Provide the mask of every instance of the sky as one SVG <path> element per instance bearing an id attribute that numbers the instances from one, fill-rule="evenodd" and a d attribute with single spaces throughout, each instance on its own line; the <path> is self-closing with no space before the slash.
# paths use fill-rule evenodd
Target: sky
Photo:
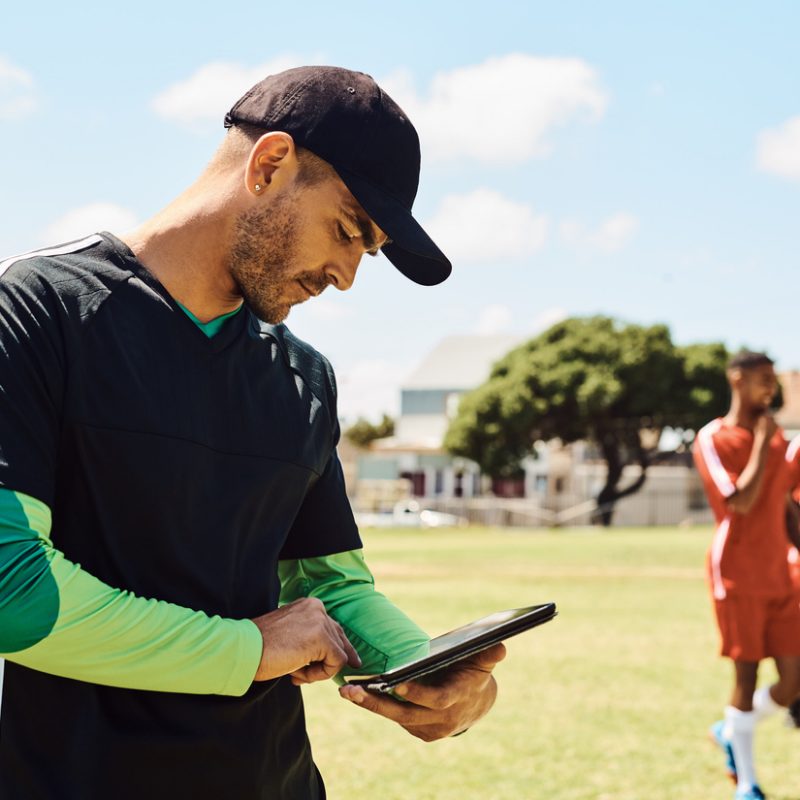
<path id="1" fill-rule="evenodd" d="M 800 368 L 797 298 L 800 227 L 800 4 L 793 2 L 547 2 L 514 0 L 381 3 L 351 2 L 260 3 L 100 2 L 13 4 L 0 17 L 0 257 L 51 245 L 102 229 L 124 235 L 164 206 L 196 178 L 224 136 L 223 115 L 246 89 L 267 74 L 301 64 L 332 64 L 367 72 L 403 107 L 420 132 L 423 167 L 414 213 L 453 262 L 453 276 L 438 287 L 421 287 L 405 279 L 383 256 L 363 259 L 354 287 L 344 294 L 332 289 L 291 312 L 286 324 L 331 359 L 338 376 L 341 416 L 348 420 L 398 413 L 400 384 L 445 335 L 508 332 L 524 338 L 567 316 L 605 314 L 633 324 L 667 323 L 677 344 L 720 340 L 730 348 L 767 349 L 782 370 Z"/>

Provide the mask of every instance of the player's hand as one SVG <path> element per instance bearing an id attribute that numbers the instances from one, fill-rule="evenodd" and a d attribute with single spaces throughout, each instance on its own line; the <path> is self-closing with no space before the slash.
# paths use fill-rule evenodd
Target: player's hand
<path id="1" fill-rule="evenodd" d="M 366 709 L 396 722 L 414 736 L 426 741 L 432 741 L 463 732 L 486 714 L 494 703 L 497 691 L 496 683 L 491 673 L 495 665 L 505 657 L 506 652 L 504 644 L 498 644 L 433 675 L 430 682 L 412 681 L 398 686 L 394 692 L 404 699 L 400 702 L 390 696 L 368 692 L 360 686 L 346 685 L 339 688 L 341 696 Z"/>
<path id="2" fill-rule="evenodd" d="M 346 665 L 356 668 L 361 665 L 361 660 L 339 624 L 328 616 L 321 601 L 313 598 L 303 598 L 288 604 L 275 611 L 253 619 L 262 634 L 263 647 L 261 661 L 254 680 L 261 681 L 291 674 L 293 684 L 298 685 L 328 679 L 335 675 Z"/>
<path id="3" fill-rule="evenodd" d="M 777 429 L 777 424 L 774 417 L 771 412 L 767 411 L 756 420 L 754 431 L 754 435 L 765 442 L 770 442 Z"/>

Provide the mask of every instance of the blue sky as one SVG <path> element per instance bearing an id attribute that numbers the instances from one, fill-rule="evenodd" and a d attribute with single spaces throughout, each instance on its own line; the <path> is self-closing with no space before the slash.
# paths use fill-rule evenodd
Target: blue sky
<path id="1" fill-rule="evenodd" d="M 667 322 L 677 342 L 722 340 L 731 348 L 745 344 L 770 351 L 781 369 L 800 368 L 797 303 L 800 190 L 800 5 L 790 2 L 677 2 L 654 5 L 630 2 L 409 2 L 391 5 L 361 2 L 284 4 L 229 1 L 221 5 L 141 2 L 126 7 L 89 3 L 16 4 L 3 14 L 0 57 L 0 255 L 51 244 L 103 227 L 121 234 L 162 207 L 195 178 L 223 136 L 222 115 L 243 90 L 268 71 L 303 63 L 329 63 L 362 70 L 375 76 L 410 114 L 422 137 L 423 171 L 415 212 L 455 263 L 453 277 L 438 288 L 418 287 L 400 276 L 383 257 L 364 260 L 354 289 L 342 295 L 332 290 L 291 313 L 288 326 L 331 358 L 339 376 L 341 409 L 346 417 L 397 411 L 399 383 L 444 335 L 479 332 L 533 333 L 564 315 L 606 313 L 634 323 Z"/>

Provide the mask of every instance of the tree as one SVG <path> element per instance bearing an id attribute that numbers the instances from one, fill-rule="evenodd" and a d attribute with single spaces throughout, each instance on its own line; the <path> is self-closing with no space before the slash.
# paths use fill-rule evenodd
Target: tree
<path id="1" fill-rule="evenodd" d="M 710 419 L 725 412 L 729 395 L 725 372 L 728 354 L 723 343 L 674 346 L 667 326 L 623 325 L 606 316 L 566 319 L 506 355 L 494 367 L 488 381 L 464 396 L 446 435 L 445 446 L 450 453 L 476 461 L 491 477 L 510 477 L 520 475 L 522 459 L 533 454 L 535 442 L 559 439 L 565 444 L 585 439 L 597 444 L 607 465 L 606 481 L 597 498 L 599 519 L 606 525 L 611 524 L 614 502 L 639 490 L 646 480 L 647 469 L 658 453 L 643 440 L 643 432 L 650 431 L 649 442 L 657 442 L 664 426 L 693 432 Z M 629 486 L 619 486 L 626 463 L 638 463 L 641 473 Z"/>
<path id="2" fill-rule="evenodd" d="M 360 416 L 354 424 L 344 431 L 344 435 L 350 442 L 358 447 L 364 448 L 368 447 L 374 440 L 388 437 L 394 435 L 395 424 L 393 419 L 384 413 L 382 419 L 379 423 L 373 424 Z"/>

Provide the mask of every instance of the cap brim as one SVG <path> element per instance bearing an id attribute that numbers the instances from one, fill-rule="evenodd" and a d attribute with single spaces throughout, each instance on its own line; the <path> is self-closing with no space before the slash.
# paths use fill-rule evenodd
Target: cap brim
<path id="1" fill-rule="evenodd" d="M 333 165 L 342 180 L 371 219 L 392 240 L 380 249 L 397 269 L 407 277 L 418 284 L 430 286 L 443 282 L 452 273 L 451 263 L 402 203 L 384 192 L 366 179 Z"/>

